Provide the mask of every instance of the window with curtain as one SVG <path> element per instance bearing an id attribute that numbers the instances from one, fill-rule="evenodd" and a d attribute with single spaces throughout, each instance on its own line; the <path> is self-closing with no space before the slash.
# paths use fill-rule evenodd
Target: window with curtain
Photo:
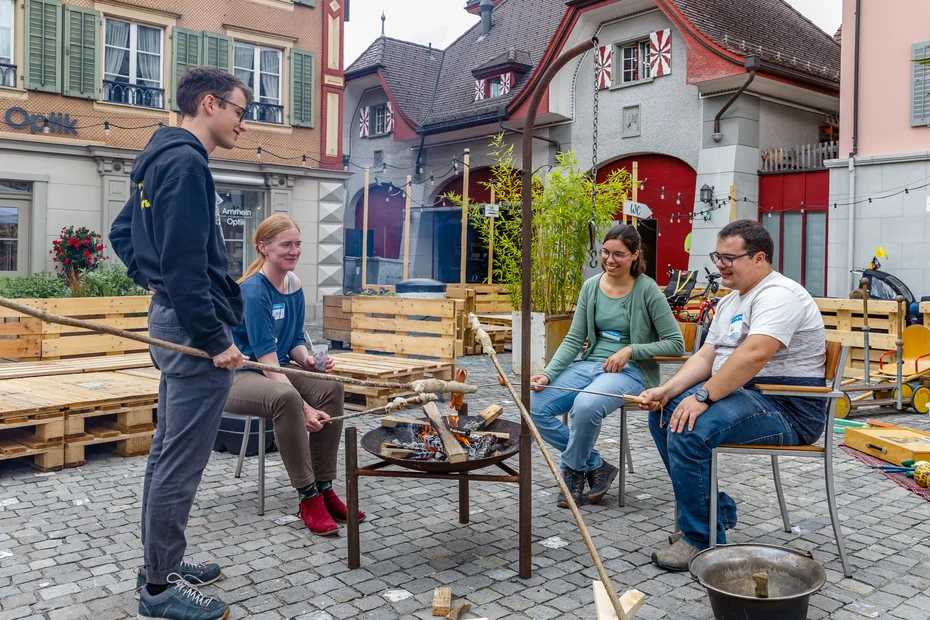
<path id="1" fill-rule="evenodd" d="M 814 296 L 822 296 L 826 295 L 827 243 L 827 212 L 823 210 L 808 210 L 803 213 L 798 211 L 780 212 L 770 212 L 760 217 L 761 222 L 773 237 L 775 249 L 773 260 L 773 267 L 784 275 L 798 282 Z"/>
<path id="2" fill-rule="evenodd" d="M 137 23 L 108 18 L 105 21 L 104 46 L 104 84 L 103 93 L 105 101 L 162 109 L 164 105 L 162 66 L 163 29 Z"/>
<path id="3" fill-rule="evenodd" d="M 10 87 L 16 87 L 16 75 L 15 66 L 13 62 L 13 21 L 14 7 L 13 0 L 0 0 L 0 85 Z"/>
<path id="4" fill-rule="evenodd" d="M 234 46 L 234 74 L 254 91 L 257 105 L 251 105 L 247 118 L 254 121 L 283 123 L 281 73 L 282 75 L 282 51 L 244 43 L 236 42 Z"/>

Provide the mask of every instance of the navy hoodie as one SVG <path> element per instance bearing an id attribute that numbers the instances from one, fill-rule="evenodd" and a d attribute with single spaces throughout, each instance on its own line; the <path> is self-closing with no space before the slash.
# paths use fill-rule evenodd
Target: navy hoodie
<path id="1" fill-rule="evenodd" d="M 227 275 L 228 259 L 217 213 L 215 186 L 208 165 L 208 153 L 198 138 L 184 128 L 166 127 L 158 130 L 134 162 L 131 177 L 133 184 L 132 195 L 112 225 L 109 237 L 112 248 L 127 267 L 129 275 L 138 285 L 155 290 L 154 302 L 175 309 L 179 322 L 191 339 L 192 345 L 216 356 L 234 344 L 222 325 L 238 326 L 242 322 L 243 308 L 238 284 Z"/>

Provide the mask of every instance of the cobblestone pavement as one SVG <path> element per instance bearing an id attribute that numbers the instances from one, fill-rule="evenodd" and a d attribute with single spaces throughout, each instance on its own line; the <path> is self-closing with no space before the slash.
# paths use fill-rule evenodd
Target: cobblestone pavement
<path id="1" fill-rule="evenodd" d="M 526 582 L 517 578 L 516 485 L 473 483 L 470 526 L 458 524 L 456 486 L 447 482 L 362 478 L 361 505 L 370 517 L 362 526 L 362 569 L 347 570 L 345 535 L 329 539 L 311 537 L 294 515 L 297 503 L 278 454 L 268 455 L 266 515 L 257 516 L 256 458 L 249 458 L 242 479 L 233 478 L 234 456 L 215 453 L 205 473 L 188 528 L 190 561 L 219 560 L 226 578 L 205 589 L 233 605 L 232 618 L 373 619 L 381 620 L 430 618 L 433 587 L 451 586 L 456 601 L 466 600 L 474 606 L 466 618 L 594 618 L 591 584 L 596 574 L 569 512 L 555 507 L 557 489 L 540 454 L 533 455 L 534 575 Z M 0 620 L 134 617 L 133 588 L 142 553 L 138 539 L 138 509 L 145 458 L 124 458 L 88 449 L 87 466 L 46 474 L 6 461 L 0 468 Z M 840 517 L 855 573 L 850 580 L 842 575 L 832 536 L 819 464 L 783 458 L 782 476 L 795 531 L 783 532 L 767 458 L 722 456 L 720 485 L 739 502 L 740 524 L 731 534 L 731 542 L 762 542 L 809 550 L 827 570 L 828 584 L 811 599 L 810 618 L 930 618 L 930 505 L 839 451 L 835 458 Z M 671 530 L 671 488 L 641 415 L 629 416 L 635 473 L 628 477 L 627 506 L 618 508 L 616 484 L 600 505 L 583 507 L 587 524 L 618 590 L 635 587 L 647 594 L 638 618 L 712 618 L 705 593 L 688 574 L 670 574 L 651 565 L 650 556 Z M 502 389 L 494 385 L 469 398 L 472 408 L 501 402 L 510 420 L 519 416 Z M 459 359 L 474 384 L 495 383 L 491 365 L 483 356 Z M 619 417 L 611 416 L 605 423 L 597 448 L 616 461 Z M 927 416 L 890 415 L 884 419 L 930 429 Z M 376 418 L 357 423 L 361 434 L 375 426 Z M 362 462 L 373 462 L 363 451 Z"/>

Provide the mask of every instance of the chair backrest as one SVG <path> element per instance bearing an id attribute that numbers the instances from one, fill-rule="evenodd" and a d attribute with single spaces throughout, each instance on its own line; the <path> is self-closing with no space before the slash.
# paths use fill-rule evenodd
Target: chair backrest
<path id="1" fill-rule="evenodd" d="M 903 332 L 903 346 L 902 357 L 905 363 L 912 362 L 923 356 L 930 354 L 930 328 L 922 325 L 912 325 L 905 328 Z"/>
<path id="2" fill-rule="evenodd" d="M 838 375 L 842 380 L 843 371 L 845 364 L 845 356 L 841 354 L 844 347 L 840 342 L 832 341 L 826 341 L 826 353 L 825 372 L 826 380 L 835 383 Z M 840 366 L 841 357 L 843 357 L 843 366 Z"/>

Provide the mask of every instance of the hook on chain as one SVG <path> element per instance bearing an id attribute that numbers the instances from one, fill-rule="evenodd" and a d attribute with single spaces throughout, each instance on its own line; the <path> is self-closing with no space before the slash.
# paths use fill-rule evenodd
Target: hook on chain
<path id="1" fill-rule="evenodd" d="M 592 269 L 598 267 L 596 243 L 596 224 L 593 218 L 588 222 L 589 242 L 589 265 Z"/>

